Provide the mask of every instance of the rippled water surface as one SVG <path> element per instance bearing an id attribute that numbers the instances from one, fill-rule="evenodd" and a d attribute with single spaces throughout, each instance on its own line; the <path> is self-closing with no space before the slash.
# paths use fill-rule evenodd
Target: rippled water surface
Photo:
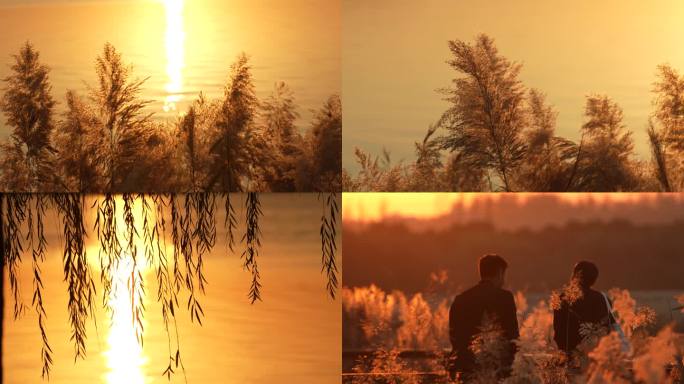
<path id="1" fill-rule="evenodd" d="M 64 105 L 64 93 L 69 89 L 87 91 L 86 84 L 95 85 L 94 62 L 106 42 L 110 42 L 124 55 L 124 61 L 134 64 L 134 76 L 146 79 L 143 97 L 154 101 L 149 108 L 160 119 L 175 119 L 201 91 L 208 97 L 222 97 L 231 64 L 240 52 L 246 52 L 250 57 L 258 97 L 267 97 L 276 81 L 285 81 L 293 90 L 301 113 L 300 126 L 305 126 L 311 121 L 311 110 L 320 107 L 329 95 L 340 92 L 340 4 L 336 1 L 321 0 L 265 1 L 233 0 L 97 0 L 75 1 L 53 0 L 0 0 L 0 79 L 8 76 L 12 56 L 26 40 L 30 40 L 40 52 L 42 61 L 50 67 L 54 98 Z M 0 121 L 0 133 L 7 136 L 4 116 Z"/>

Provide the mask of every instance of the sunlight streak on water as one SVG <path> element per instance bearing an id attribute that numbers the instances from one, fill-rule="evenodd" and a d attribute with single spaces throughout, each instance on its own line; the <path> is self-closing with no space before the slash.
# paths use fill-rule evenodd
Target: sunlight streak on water
<path id="1" fill-rule="evenodd" d="M 165 44 L 167 60 L 167 65 L 166 70 L 168 78 L 168 83 L 164 86 L 167 93 L 163 108 L 165 112 L 175 111 L 177 103 L 181 101 L 182 97 L 183 80 L 182 73 L 185 66 L 185 35 L 183 21 L 184 0 L 163 0 L 166 14 L 166 21 Z"/>
<path id="2" fill-rule="evenodd" d="M 104 353 L 107 363 L 108 371 L 105 375 L 105 382 L 111 384 L 119 383 L 134 384 L 142 384 L 146 383 L 143 367 L 148 363 L 148 358 L 143 354 L 142 347 L 136 338 L 136 327 L 132 312 L 133 300 L 131 285 L 131 276 L 137 275 L 136 269 L 140 268 L 144 269 L 145 265 L 134 266 L 131 256 L 123 258 L 116 268 L 112 284 L 112 291 L 110 296 L 109 303 L 113 311 L 111 327 L 107 340 L 108 348 Z M 140 289 L 140 281 L 133 278 L 134 289 Z"/>

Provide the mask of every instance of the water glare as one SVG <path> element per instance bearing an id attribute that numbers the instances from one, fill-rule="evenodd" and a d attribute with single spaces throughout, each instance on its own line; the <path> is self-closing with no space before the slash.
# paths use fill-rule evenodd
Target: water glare
<path id="1" fill-rule="evenodd" d="M 137 275 L 136 268 L 143 268 L 139 265 L 135 267 L 132 258 L 128 256 L 123 258 L 117 265 L 112 282 L 112 289 L 109 302 L 113 312 L 111 326 L 107 341 L 108 348 L 104 353 L 107 363 L 108 371 L 105 376 L 106 383 L 113 384 L 123 383 L 132 384 L 142 384 L 146 382 L 143 368 L 147 363 L 148 359 L 143 353 L 142 347 L 136 338 L 135 323 L 132 309 L 134 296 L 130 293 L 136 291 L 131 289 L 131 284 L 135 285 L 136 290 L 140 288 L 140 281 L 132 277 Z"/>
<path id="2" fill-rule="evenodd" d="M 166 23 L 165 44 L 167 60 L 166 73 L 167 71 L 168 81 L 165 87 L 167 94 L 163 108 L 165 112 L 175 111 L 177 103 L 181 101 L 182 97 L 183 79 L 183 69 L 185 65 L 184 57 L 185 53 L 184 45 L 185 41 L 185 36 L 183 20 L 184 0 L 163 0 L 166 14 Z"/>

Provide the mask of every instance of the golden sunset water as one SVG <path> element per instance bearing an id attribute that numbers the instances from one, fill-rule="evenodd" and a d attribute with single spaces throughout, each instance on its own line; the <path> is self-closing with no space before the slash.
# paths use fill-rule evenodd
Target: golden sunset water
<path id="1" fill-rule="evenodd" d="M 340 6 L 337 1 L 311 0 L 278 1 L 218 0 L 87 0 L 83 1 L 21 0 L 0 0 L 0 79 L 9 74 L 12 57 L 26 40 L 31 41 L 40 53 L 41 61 L 51 68 L 50 77 L 58 109 L 63 108 L 65 92 L 71 88 L 87 94 L 87 84 L 95 86 L 95 58 L 101 53 L 105 43 L 110 42 L 122 53 L 124 62 L 133 64 L 133 76 L 146 80 L 142 97 L 153 101 L 147 111 L 155 113 L 157 118 L 175 120 L 202 91 L 207 98 L 221 98 L 228 78 L 230 66 L 241 51 L 250 55 L 257 96 L 264 97 L 269 95 L 277 81 L 284 81 L 292 88 L 301 114 L 298 124 L 303 128 L 311 121 L 311 110 L 319 108 L 330 95 L 340 92 Z M 7 136 L 6 118 L 0 117 L 0 136 Z"/>
<path id="2" fill-rule="evenodd" d="M 430 124 L 435 123 L 448 106 L 436 89 L 449 87 L 458 74 L 445 62 L 451 59 L 447 41 L 456 39 L 472 42 L 478 34 L 485 33 L 493 38 L 500 53 L 508 59 L 524 64 L 519 77 L 527 87 L 539 89 L 547 94 L 547 100 L 559 112 L 556 135 L 579 141 L 586 95 L 593 93 L 607 94 L 624 109 L 624 121 L 628 129 L 634 132 L 635 150 L 645 160 L 649 155 L 647 128 L 649 114 L 653 111 L 651 89 L 656 77 L 656 65 L 667 63 L 684 73 L 684 51 L 680 46 L 684 33 L 684 3 L 677 0 L 624 0 L 553 2 L 526 0 L 508 2 L 492 0 L 430 0 L 418 2 L 399 0 L 348 0 L 343 3 L 343 96 L 344 110 L 343 167 L 357 171 L 353 149 L 357 147 L 377 155 L 385 148 L 390 151 L 394 162 L 415 160 L 414 142 L 422 140 Z"/>
<path id="3" fill-rule="evenodd" d="M 322 207 L 315 194 L 261 194 L 264 215 L 260 222 L 263 234 L 259 265 L 263 286 L 263 301 L 250 305 L 247 295 L 251 274 L 243 269 L 240 254 L 244 246 L 238 243 L 235 254 L 228 253 L 221 209 L 217 209 L 217 244 L 203 262 L 207 282 L 206 295 L 198 296 L 205 314 L 201 326 L 190 322 L 190 315 L 186 308 L 187 294 L 181 293 L 176 313 L 181 355 L 189 383 L 268 383 L 286 381 L 302 383 L 337 383 L 341 358 L 341 331 L 340 302 L 329 299 L 325 290 L 325 276 L 321 274 L 319 227 Z M 67 309 L 67 286 L 63 279 L 61 260 L 62 244 L 59 221 L 50 211 L 46 223 L 49 251 L 46 262 L 42 264 L 48 336 L 53 352 L 54 366 L 50 375 L 50 383 L 163 383 L 168 381 L 162 373 L 168 364 L 169 346 L 157 297 L 155 270 L 145 262 L 140 244 L 135 265 L 129 255 L 122 255 L 122 261 L 113 272 L 113 289 L 108 301 L 114 310 L 112 317 L 101 309 L 102 288 L 99 281 L 98 241 L 91 231 L 87 243 L 87 252 L 98 291 L 96 320 L 97 329 L 90 320 L 87 326 L 87 359 L 74 361 L 74 346 L 71 340 Z M 28 310 L 20 320 L 12 320 L 11 293 L 6 285 L 3 332 L 3 383 L 41 383 L 40 338 L 36 314 L 31 306 L 32 276 L 30 255 L 22 266 L 21 293 Z M 144 297 L 143 344 L 138 343 L 131 308 L 130 277 L 135 268 L 141 271 L 146 292 Z M 185 382 L 182 370 L 175 367 L 171 382 Z M 242 205 L 235 205 L 238 217 L 241 221 L 246 213 Z M 232 199 L 239 204 L 242 198 L 236 194 Z M 85 227 L 92 228 L 92 216 Z M 134 214 L 139 217 L 139 208 L 136 204 Z M 244 229 L 241 225 L 237 233 L 241 235 Z M 86 206 L 93 200 L 89 196 Z M 140 281 L 132 283 L 139 287 Z"/>

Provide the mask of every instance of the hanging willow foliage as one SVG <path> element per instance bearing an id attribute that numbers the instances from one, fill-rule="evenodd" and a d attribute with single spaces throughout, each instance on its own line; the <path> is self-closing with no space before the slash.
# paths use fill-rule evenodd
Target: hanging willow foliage
<path id="1" fill-rule="evenodd" d="M 338 277 L 337 279 L 338 269 L 336 259 L 336 255 L 337 245 L 336 241 L 337 233 L 337 219 L 339 212 L 339 208 L 335 193 L 330 193 L 325 196 L 319 195 L 319 199 L 323 199 L 325 203 L 323 214 L 321 218 L 321 225 L 320 229 L 322 261 L 322 272 L 325 272 L 328 280 L 326 288 L 331 298 L 334 299 L 336 291 L 338 287 Z"/>
<path id="2" fill-rule="evenodd" d="M 237 220 L 234 208 L 231 202 L 231 198 L 229 193 L 225 193 L 225 217 L 224 226 L 226 227 L 227 231 L 228 246 L 230 251 L 233 252 L 235 243 L 234 232 L 237 225 Z"/>
<path id="3" fill-rule="evenodd" d="M 12 292 L 14 300 L 13 316 L 15 320 L 20 317 L 25 308 L 21 298 L 18 277 L 18 268 L 23 250 L 21 228 L 26 216 L 26 207 L 29 195 L 23 194 L 6 195 L 6 205 L 4 221 L 6 247 L 4 256 L 9 273 L 10 288 Z"/>
<path id="4" fill-rule="evenodd" d="M 34 291 L 32 302 L 38 317 L 38 325 L 40 330 L 42 343 L 41 352 L 41 357 L 43 365 L 42 370 L 41 377 L 49 379 L 50 368 L 53 363 L 52 356 L 52 350 L 49 343 L 45 329 L 45 319 L 47 316 L 43 303 L 42 291 L 44 288 L 41 276 L 40 264 L 45 261 L 47 246 L 44 229 L 44 219 L 46 207 L 46 198 L 41 195 L 36 197 L 35 202 L 35 234 L 38 244 L 34 245 L 33 214 L 31 206 L 29 203 L 28 220 L 28 236 L 29 246 L 32 250 L 33 283 Z"/>
<path id="5" fill-rule="evenodd" d="M 177 325 L 174 308 L 178 306 L 177 292 L 173 288 L 172 282 L 170 277 L 166 249 L 166 221 L 164 217 L 165 209 L 168 205 L 164 202 L 163 196 L 153 195 L 152 200 L 155 207 L 155 215 L 154 227 L 149 224 L 150 209 L 147 197 L 142 194 L 144 223 L 143 228 L 146 253 L 150 265 L 155 265 L 158 289 L 157 294 L 157 300 L 161 303 L 165 332 L 167 336 L 169 359 L 167 368 L 161 373 L 169 379 L 180 364 L 185 377 L 185 370 L 180 357 L 180 349 Z M 175 353 L 173 353 L 172 336 L 169 325 L 173 321 L 175 341 Z M 157 257 L 154 263 L 155 248 Z"/>
<path id="6" fill-rule="evenodd" d="M 204 293 L 205 289 L 206 280 L 203 274 L 203 257 L 214 247 L 216 239 L 215 208 L 215 195 L 208 193 L 193 193 L 186 195 L 186 199 L 190 199 L 196 217 L 195 228 L 193 232 L 193 236 L 196 242 L 195 246 L 197 253 L 197 258 L 194 273 L 201 292 Z"/>
<path id="7" fill-rule="evenodd" d="M 134 329 L 138 342 L 143 346 L 143 333 L 144 329 L 143 325 L 145 288 L 136 245 L 135 241 L 138 235 L 135 225 L 135 217 L 133 211 L 133 206 L 136 198 L 131 194 L 124 193 L 122 197 L 124 205 L 123 209 L 124 221 L 126 230 L 124 235 L 125 247 L 124 254 L 130 256 L 133 264 L 131 274 L 127 281 L 128 291 L 131 296 L 132 309 L 134 322 Z"/>
<path id="8" fill-rule="evenodd" d="M 94 281 L 86 257 L 85 240 L 86 234 L 83 211 L 84 202 L 83 196 L 75 194 L 59 194 L 53 196 L 58 212 L 62 218 L 64 242 L 63 259 L 64 279 L 67 283 L 69 296 L 68 309 L 72 334 L 71 338 L 74 342 L 75 351 L 74 360 L 80 357 L 84 359 L 86 355 L 86 323 L 89 315 L 94 316 L 94 303 L 96 292 Z"/>
<path id="9" fill-rule="evenodd" d="M 205 292 L 206 279 L 203 273 L 204 259 L 212 250 L 216 241 L 216 216 L 217 195 L 225 199 L 225 225 L 229 250 L 233 253 L 238 220 L 229 194 L 198 193 L 164 195 L 124 194 L 118 197 L 112 194 L 106 194 L 95 199 L 91 208 L 96 210 L 94 229 L 99 245 L 100 280 L 103 288 L 103 306 L 113 320 L 113 310 L 109 301 L 113 287 L 113 277 L 124 257 L 129 257 L 133 264 L 127 284 L 137 341 L 142 345 L 145 288 L 141 271 L 142 261 L 138 254 L 138 241 L 142 242 L 143 254 L 148 266 L 156 271 L 157 299 L 160 303 L 168 344 L 169 361 L 166 369 L 161 373 L 169 379 L 180 368 L 185 377 L 176 318 L 179 293 L 185 288 L 189 297 L 187 306 L 192 321 L 201 324 L 204 316 L 198 297 Z M 31 252 L 34 290 L 32 304 L 37 314 L 42 340 L 41 358 L 43 378 L 49 378 L 53 355 L 45 329 L 46 312 L 44 307 L 41 263 L 45 260 L 48 246 L 44 231 L 45 215 L 49 206 L 54 205 L 62 225 L 64 246 L 62 256 L 64 278 L 68 286 L 68 308 L 75 361 L 86 356 L 86 323 L 91 317 L 96 324 L 94 305 L 97 294 L 91 268 L 86 257 L 85 195 L 80 194 L 0 194 L 0 243 L 3 249 L 2 265 L 7 268 L 14 304 L 13 313 L 15 319 L 19 318 L 25 309 L 19 290 L 19 268 L 25 252 Z M 260 251 L 262 236 L 259 223 L 263 215 L 259 193 L 247 193 L 245 199 L 245 232 L 240 240 L 245 247 L 241 255 L 243 266 L 253 277 L 247 296 L 252 304 L 261 299 L 261 283 L 257 261 Z M 320 231 L 323 269 L 328 277 L 326 289 L 333 299 L 338 285 L 335 255 L 337 247 L 335 238 L 339 209 L 335 193 L 322 197 L 325 202 Z M 167 236 L 170 231 L 173 261 L 168 259 Z M 117 207 L 124 220 L 120 228 L 117 214 Z M 134 208 L 137 203 L 141 209 L 138 216 Z M 166 213 L 170 213 L 170 227 L 166 220 Z M 122 206 L 117 206 L 117 199 L 122 200 Z"/>
<path id="10" fill-rule="evenodd" d="M 111 313 L 108 300 L 111 294 L 112 286 L 113 272 L 121 257 L 122 248 L 117 235 L 116 200 L 112 194 L 106 194 L 102 200 L 95 200 L 93 207 L 97 210 L 95 226 L 97 237 L 100 243 L 99 254 L 101 273 L 100 275 L 103 287 L 103 307 Z"/>
<path id="11" fill-rule="evenodd" d="M 246 244 L 246 248 L 243 252 L 241 256 L 244 260 L 244 268 L 252 273 L 252 282 L 249 291 L 248 296 L 252 304 L 256 301 L 261 299 L 261 286 L 260 277 L 258 269 L 257 258 L 261 244 L 261 232 L 259 226 L 259 218 L 263 215 L 258 194 L 254 192 L 249 192 L 245 201 L 246 213 L 246 231 L 241 240 Z"/>

